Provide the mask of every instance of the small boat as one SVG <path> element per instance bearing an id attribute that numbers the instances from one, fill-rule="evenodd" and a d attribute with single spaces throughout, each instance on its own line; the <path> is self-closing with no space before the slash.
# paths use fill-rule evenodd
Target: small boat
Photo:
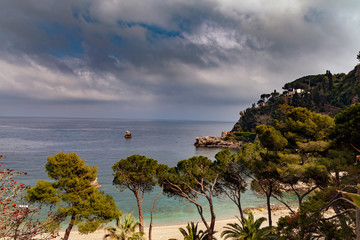
<path id="1" fill-rule="evenodd" d="M 123 137 L 128 138 L 132 138 L 132 136 L 130 132 L 131 131 L 126 131 L 125 134 L 125 136 Z"/>

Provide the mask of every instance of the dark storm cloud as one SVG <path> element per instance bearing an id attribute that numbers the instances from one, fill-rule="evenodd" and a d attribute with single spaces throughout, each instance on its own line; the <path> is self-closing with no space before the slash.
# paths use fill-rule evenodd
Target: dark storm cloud
<path id="1" fill-rule="evenodd" d="M 26 99 L 27 103 L 62 104 L 71 110 L 71 114 L 79 108 L 78 114 L 82 114 L 80 106 L 90 111 L 92 105 L 107 106 L 109 114 L 118 111 L 132 113 L 153 111 L 161 117 L 165 117 L 177 108 L 189 113 L 203 109 L 205 118 L 210 105 L 228 115 L 224 108 L 239 108 L 232 116 L 222 116 L 221 119 L 235 119 L 240 108 L 255 102 L 259 94 L 281 88 L 283 84 L 303 75 L 322 73 L 329 69 L 333 72 L 348 71 L 353 67 L 358 49 L 360 20 L 356 11 L 360 6 L 359 1 L 347 1 L 343 3 L 336 1 L 241 1 L 237 2 L 224 0 L 180 1 L 155 0 L 113 1 L 90 0 L 68 1 L 48 1 L 10 0 L 1 2 L 0 15 L 0 87 L 0 94 L 7 99 L 8 104 Z M 10 111 L 6 114 L 22 115 Z M 92 114 L 83 112 L 87 116 Z"/>

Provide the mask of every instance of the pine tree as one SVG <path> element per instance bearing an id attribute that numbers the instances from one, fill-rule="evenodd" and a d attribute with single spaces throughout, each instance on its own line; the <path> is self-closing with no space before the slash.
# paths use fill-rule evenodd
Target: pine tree
<path id="1" fill-rule="evenodd" d="M 106 195 L 95 187 L 93 183 L 96 179 L 97 167 L 86 165 L 84 160 L 79 158 L 76 153 L 59 153 L 54 156 L 48 157 L 45 167 L 49 177 L 55 181 L 51 182 L 43 180 L 39 180 L 36 185 L 28 190 L 27 199 L 33 202 L 38 202 L 57 206 L 58 224 L 70 216 L 70 221 L 63 238 L 65 240 L 69 239 L 70 232 L 76 224 L 80 233 L 86 234 L 97 230 L 101 225 L 110 221 L 118 217 L 120 213 L 115 204 L 114 200 L 110 195 Z"/>

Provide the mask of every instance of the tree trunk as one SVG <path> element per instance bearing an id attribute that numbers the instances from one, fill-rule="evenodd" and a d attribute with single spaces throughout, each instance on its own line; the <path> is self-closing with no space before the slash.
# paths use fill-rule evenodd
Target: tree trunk
<path id="1" fill-rule="evenodd" d="M 267 205 L 268 215 L 268 219 L 269 225 L 271 228 L 272 224 L 271 211 L 270 198 L 271 194 L 266 194 Z"/>
<path id="2" fill-rule="evenodd" d="M 150 237 L 147 239 L 151 240 L 152 227 L 153 215 L 154 210 L 156 205 L 156 202 L 162 193 L 163 192 L 163 188 L 164 188 L 162 184 L 160 192 L 154 201 L 153 207 L 151 211 L 151 216 L 149 228 L 149 235 L 148 237 Z"/>
<path id="3" fill-rule="evenodd" d="M 69 238 L 70 233 L 75 223 L 75 215 L 74 213 L 71 217 L 70 222 L 65 232 L 65 234 L 63 240 L 68 240 Z"/>
<path id="4" fill-rule="evenodd" d="M 237 205 L 239 210 L 240 216 L 242 220 L 244 219 L 243 210 L 242 209 L 240 195 L 237 200 Z"/>
<path id="5" fill-rule="evenodd" d="M 339 171 L 337 170 L 335 170 L 335 173 L 336 181 L 335 181 L 337 189 L 340 185 L 340 178 Z"/>
<path id="6" fill-rule="evenodd" d="M 359 207 L 356 207 L 356 240 L 360 240 L 360 211 Z"/>
<path id="7" fill-rule="evenodd" d="M 332 204 L 332 208 L 333 208 L 335 213 L 336 213 L 337 216 L 338 214 L 338 218 L 343 229 L 346 229 L 348 227 L 343 215 L 343 213 L 342 215 L 337 205 L 336 204 Z"/>
<path id="8" fill-rule="evenodd" d="M 204 223 L 204 225 L 206 229 L 206 230 L 210 231 L 210 228 L 207 222 L 206 221 L 206 220 L 203 214 L 202 206 L 198 205 L 196 205 L 196 207 L 201 218 L 203 223 Z"/>
<path id="9" fill-rule="evenodd" d="M 209 203 L 210 210 L 211 216 L 211 221 L 209 230 L 208 235 L 208 240 L 212 240 L 213 238 L 214 230 L 215 226 L 216 216 L 215 214 L 213 205 L 211 197 L 207 197 L 207 199 Z"/>
<path id="10" fill-rule="evenodd" d="M 18 234 L 19 224 L 17 224 L 15 229 L 14 238 L 12 239 L 17 240 Z"/>
<path id="11" fill-rule="evenodd" d="M 360 240 L 360 209 L 357 205 L 356 208 L 356 240 Z M 357 194 L 360 194 L 359 183 L 357 186 Z"/>
<path id="12" fill-rule="evenodd" d="M 138 190 L 134 191 L 134 192 L 137 202 L 139 217 L 140 224 L 139 226 L 139 230 L 140 232 L 144 232 L 144 227 L 143 212 L 141 203 L 139 190 Z"/>
<path id="13" fill-rule="evenodd" d="M 225 193 L 228 197 L 237 207 L 238 208 L 241 219 L 244 219 L 244 215 L 243 210 L 241 204 L 241 190 L 232 190 L 234 191 L 226 192 Z"/>

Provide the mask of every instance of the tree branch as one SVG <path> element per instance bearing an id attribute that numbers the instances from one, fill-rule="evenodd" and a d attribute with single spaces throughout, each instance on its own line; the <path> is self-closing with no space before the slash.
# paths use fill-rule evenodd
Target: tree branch
<path id="1" fill-rule="evenodd" d="M 270 195 L 280 202 L 286 206 L 292 213 L 292 214 L 296 214 L 295 213 L 289 205 L 284 201 L 280 199 L 274 194 Z"/>
<path id="2" fill-rule="evenodd" d="M 216 174 L 216 176 L 213 183 L 211 187 L 211 193 L 212 193 L 217 182 L 217 181 L 219 174 Z"/>
<path id="3" fill-rule="evenodd" d="M 303 198 L 310 193 L 315 190 L 318 186 L 316 184 L 316 186 L 306 192 L 302 195 L 301 196 L 301 200 Z"/>
<path id="4" fill-rule="evenodd" d="M 197 206 L 201 206 L 200 204 L 196 202 L 196 196 L 194 196 L 195 200 L 193 200 L 193 199 L 189 197 L 189 195 L 184 192 L 179 186 L 167 180 L 168 183 L 175 188 L 175 192 L 177 189 L 178 195 L 182 196 L 188 200 L 190 202 L 196 205 Z"/>
<path id="5" fill-rule="evenodd" d="M 356 209 L 348 209 L 340 213 L 335 215 L 328 218 L 324 218 L 320 220 L 329 220 L 337 217 L 344 214 L 344 213 L 352 211 L 356 211 Z"/>
<path id="6" fill-rule="evenodd" d="M 356 151 L 360 152 L 360 150 L 356 148 L 353 144 L 350 143 L 350 144 Z"/>
<path id="7" fill-rule="evenodd" d="M 207 230 L 209 230 L 210 227 L 209 226 L 206 220 L 203 215 L 202 205 L 201 207 L 201 205 L 197 206 L 199 205 L 196 206 L 200 216 Z"/>

